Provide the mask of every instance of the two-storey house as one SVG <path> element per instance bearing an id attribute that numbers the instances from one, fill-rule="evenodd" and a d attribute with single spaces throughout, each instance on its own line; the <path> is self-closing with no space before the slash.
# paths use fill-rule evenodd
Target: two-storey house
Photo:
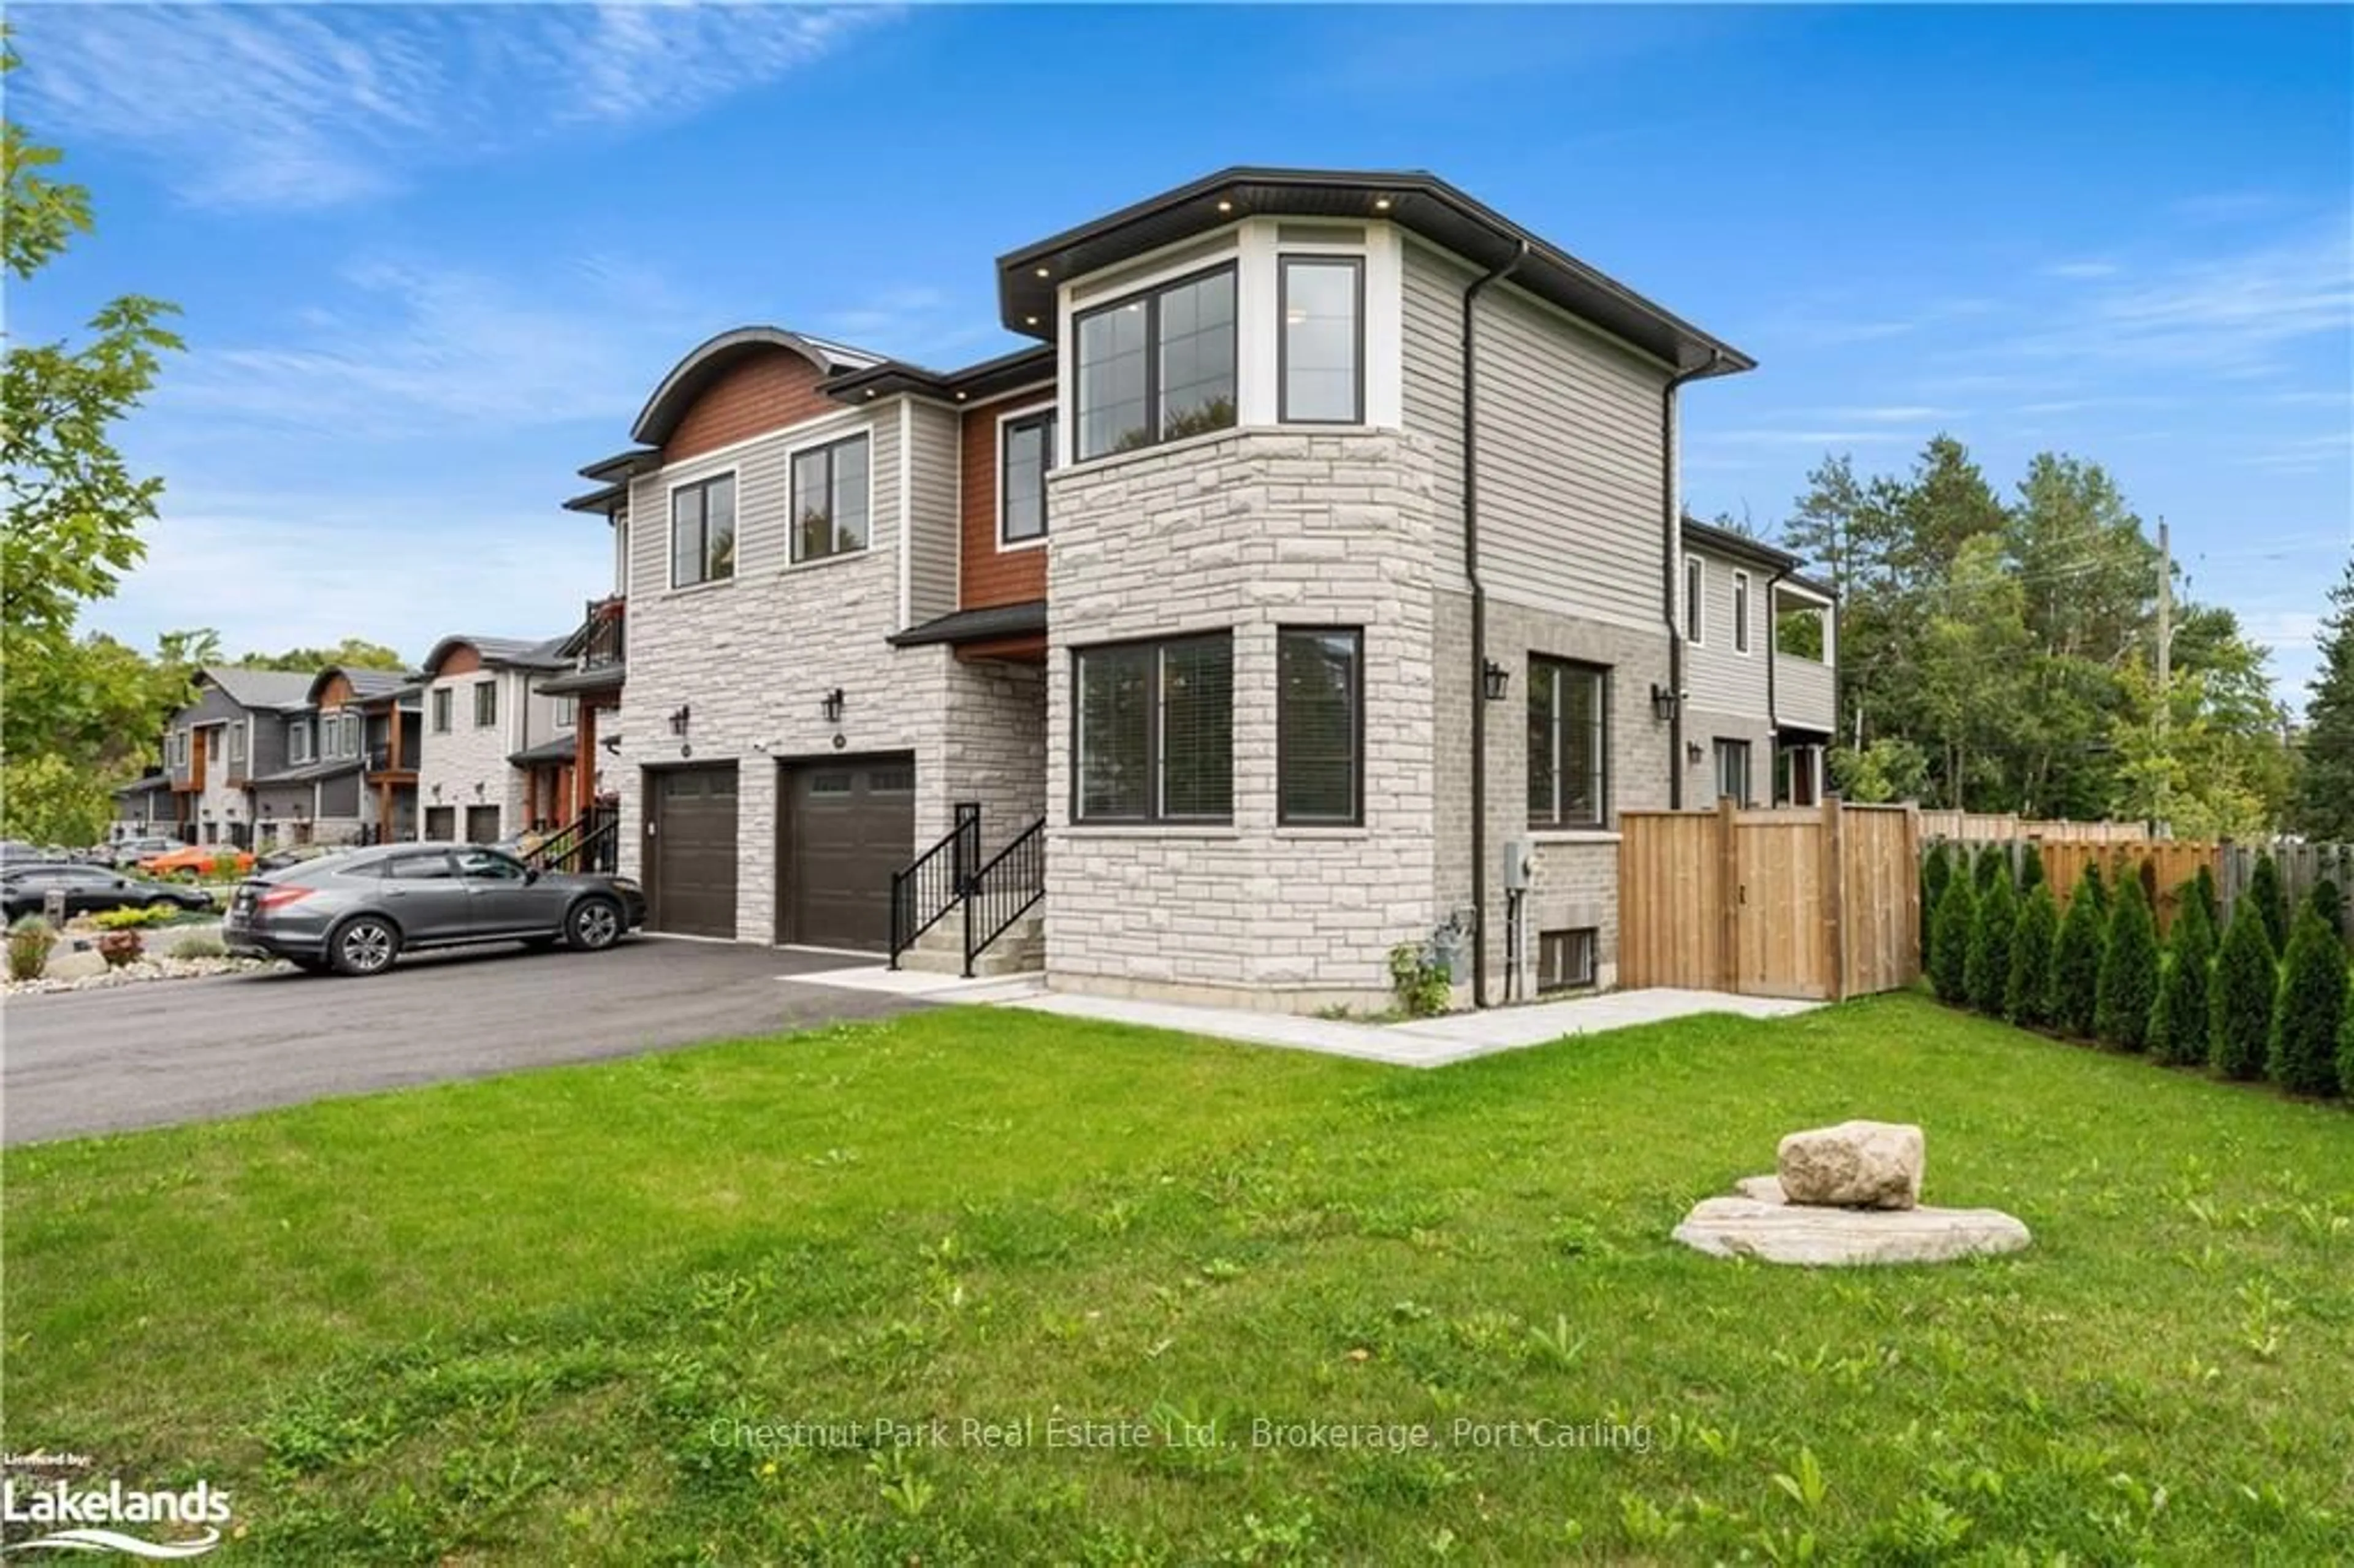
<path id="1" fill-rule="evenodd" d="M 1824 757 L 1836 727 L 1834 597 L 1829 588 L 1802 575 L 1798 557 L 1760 540 L 1687 517 L 1683 523 L 1683 797 L 1695 804 L 1729 797 L 1745 805 L 1814 805 L 1825 789 Z"/>
<path id="2" fill-rule="evenodd" d="M 776 327 L 731 330 L 694 349 L 652 392 L 624 452 L 582 471 L 602 487 L 571 503 L 613 527 L 631 646 L 601 746 L 619 808 L 621 868 L 647 881 L 655 930 L 870 950 L 962 926 L 1036 947 L 1051 986 L 1307 1008 L 1384 1001 L 1391 948 L 1463 933 L 1477 1001 L 1609 980 L 1616 960 L 1617 815 L 1681 802 L 1690 775 L 1683 550 L 1675 459 L 1681 387 L 1752 367 L 1748 358 L 1429 175 L 1232 169 L 1008 253 L 997 264 L 1002 324 L 1036 345 L 960 371 L 931 371 Z"/>
<path id="3" fill-rule="evenodd" d="M 572 757 L 576 699 L 539 692 L 539 681 L 569 668 L 570 662 L 558 652 L 559 641 L 453 635 L 443 638 L 427 656 L 417 681 L 421 712 L 421 745 L 415 766 L 418 813 L 416 836 L 429 840 L 484 842 L 558 825 L 566 815 L 558 787 Z"/>
<path id="4" fill-rule="evenodd" d="M 195 679 L 196 699 L 168 719 L 164 736 L 165 772 L 173 800 L 173 830 L 184 842 L 249 848 L 254 843 L 257 811 L 250 780 L 276 773 L 284 768 L 285 718 L 308 708 L 311 674 L 219 666 L 199 670 Z"/>

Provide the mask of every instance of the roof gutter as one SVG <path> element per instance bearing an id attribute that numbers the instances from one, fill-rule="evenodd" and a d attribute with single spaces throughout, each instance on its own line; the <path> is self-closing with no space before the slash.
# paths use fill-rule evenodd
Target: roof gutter
<path id="1" fill-rule="evenodd" d="M 1678 458 L 1677 398 L 1682 385 L 1715 373 L 1724 357 L 1723 350 L 1711 345 L 1708 359 L 1698 367 L 1670 376 L 1663 387 L 1661 415 L 1664 553 L 1663 577 L 1663 613 L 1670 641 L 1669 687 L 1670 694 L 1669 747 L 1670 809 L 1681 810 L 1683 802 L 1683 685 L 1684 630 L 1677 609 L 1682 577 L 1681 569 L 1681 504 L 1677 484 Z"/>
<path id="2" fill-rule="evenodd" d="M 1508 278 L 1528 260 L 1532 247 L 1523 237 L 1509 260 L 1467 285 L 1462 301 L 1461 376 L 1462 387 L 1461 442 L 1464 566 L 1471 598 L 1469 684 L 1471 705 L 1471 837 L 1473 998 L 1475 1007 L 1488 1008 L 1487 950 L 1486 714 L 1486 598 L 1479 564 L 1475 306 L 1479 296 L 1491 285 Z"/>

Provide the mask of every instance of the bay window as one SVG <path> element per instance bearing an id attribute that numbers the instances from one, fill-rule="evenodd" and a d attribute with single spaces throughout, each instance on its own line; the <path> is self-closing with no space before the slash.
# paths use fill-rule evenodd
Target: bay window
<path id="1" fill-rule="evenodd" d="M 1362 821 L 1362 762 L 1363 734 L 1362 694 L 1362 631 L 1354 629 L 1285 628 L 1278 638 L 1278 821 L 1309 825 L 1352 825 Z"/>
<path id="2" fill-rule="evenodd" d="M 1532 655 L 1529 662 L 1527 769 L 1529 821 L 1532 828 L 1600 828 L 1604 823 L 1607 796 L 1607 672 L 1597 667 Z"/>
<path id="3" fill-rule="evenodd" d="M 864 551 L 869 540 L 869 439 L 863 434 L 794 453 L 791 469 L 792 560 L 798 563 Z"/>
<path id="4" fill-rule="evenodd" d="M 1236 350 L 1235 269 L 1231 263 L 1081 314 L 1076 321 L 1076 454 L 1080 461 L 1231 427 L 1236 422 Z"/>
<path id="5" fill-rule="evenodd" d="M 1232 640 L 1221 633 L 1080 650 L 1075 654 L 1075 819 L 1082 822 L 1227 821 L 1232 818 Z"/>
<path id="6" fill-rule="evenodd" d="M 1280 403 L 1281 422 L 1355 424 L 1363 421 L 1363 262 L 1360 258 L 1288 256 L 1280 261 Z"/>

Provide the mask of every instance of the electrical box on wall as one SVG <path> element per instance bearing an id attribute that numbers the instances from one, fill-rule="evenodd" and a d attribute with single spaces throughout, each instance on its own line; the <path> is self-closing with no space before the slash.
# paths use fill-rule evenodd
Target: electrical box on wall
<path id="1" fill-rule="evenodd" d="M 1525 891 L 1531 886 L 1534 869 L 1534 846 L 1532 842 L 1523 837 L 1506 841 L 1503 847 L 1504 860 L 1502 884 L 1506 891 Z"/>

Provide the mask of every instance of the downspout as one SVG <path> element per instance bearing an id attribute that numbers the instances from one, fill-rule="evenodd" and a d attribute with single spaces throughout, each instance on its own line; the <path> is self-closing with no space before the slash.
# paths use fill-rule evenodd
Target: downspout
<path id="1" fill-rule="evenodd" d="M 1485 935 L 1487 877 L 1486 789 L 1486 599 L 1479 571 L 1478 532 L 1475 309 L 1478 299 L 1490 286 L 1509 277 L 1523 264 L 1531 250 L 1528 239 L 1522 238 L 1511 259 L 1475 280 L 1466 288 L 1462 302 L 1461 376 L 1462 387 L 1461 447 L 1464 567 L 1470 593 L 1471 779 L 1470 783 L 1471 834 L 1473 998 L 1475 1008 L 1489 1007 Z"/>
<path id="2" fill-rule="evenodd" d="M 1678 447 L 1676 423 L 1677 395 L 1682 385 L 1712 373 L 1723 360 L 1723 350 L 1712 345 L 1707 361 L 1694 369 L 1671 376 L 1663 387 L 1661 421 L 1664 532 L 1664 617 L 1670 640 L 1669 687 L 1671 696 L 1670 714 L 1670 809 L 1681 810 L 1683 801 L 1683 630 L 1677 607 L 1682 588 L 1681 538 L 1681 501 L 1677 482 Z"/>

